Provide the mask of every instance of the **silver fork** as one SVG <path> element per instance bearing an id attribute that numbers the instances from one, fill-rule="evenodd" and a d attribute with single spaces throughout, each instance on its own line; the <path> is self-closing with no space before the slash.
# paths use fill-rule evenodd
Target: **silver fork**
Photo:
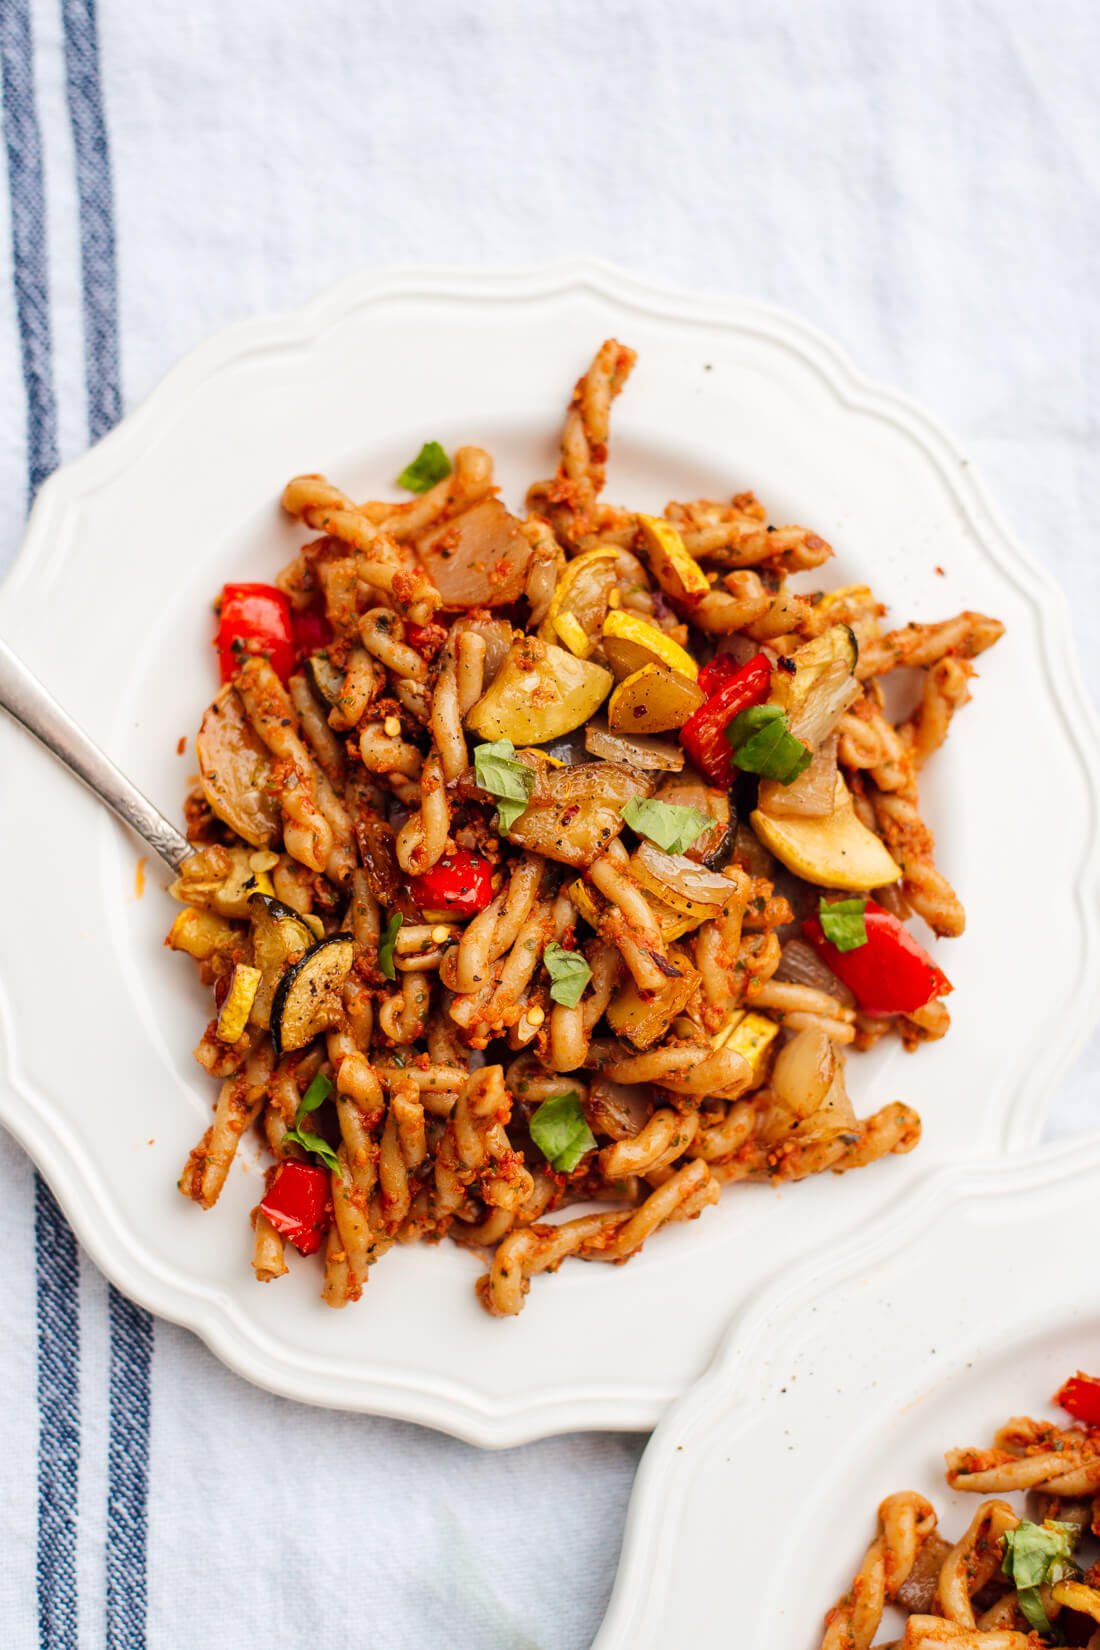
<path id="1" fill-rule="evenodd" d="M 75 722 L 4 642 L 0 639 L 0 706 L 58 759 L 150 847 L 173 871 L 177 871 L 194 850 L 193 845 L 161 814 Z"/>

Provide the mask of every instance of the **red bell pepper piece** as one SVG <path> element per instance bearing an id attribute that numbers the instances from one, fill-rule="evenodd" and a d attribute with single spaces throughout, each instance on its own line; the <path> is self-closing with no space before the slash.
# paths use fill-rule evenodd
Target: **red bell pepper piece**
<path id="1" fill-rule="evenodd" d="M 276 587 L 260 583 L 226 584 L 222 593 L 216 642 L 222 682 L 229 682 L 235 677 L 245 659 L 251 655 L 266 655 L 280 679 L 285 682 L 293 671 L 296 661 L 296 650 L 289 604 L 285 595 Z"/>
<path id="2" fill-rule="evenodd" d="M 333 630 L 322 609 L 311 607 L 300 613 L 295 613 L 292 618 L 292 628 L 297 663 L 326 647 L 333 639 Z"/>
<path id="3" fill-rule="evenodd" d="M 1076 1419 L 1090 1426 L 1100 1426 L 1100 1379 L 1079 1371 L 1064 1383 L 1055 1395 L 1054 1401 Z"/>
<path id="4" fill-rule="evenodd" d="M 699 688 L 710 698 L 714 693 L 738 672 L 739 668 L 732 654 L 720 653 L 700 669 L 697 680 Z"/>
<path id="5" fill-rule="evenodd" d="M 953 990 L 951 982 L 897 917 L 869 898 L 865 911 L 866 944 L 842 953 L 826 939 L 818 916 L 804 920 L 801 930 L 828 966 L 853 992 L 862 1011 L 872 1015 L 910 1013 Z"/>
<path id="6" fill-rule="evenodd" d="M 720 685 L 680 728 L 680 740 L 691 761 L 713 784 L 727 788 L 733 784 L 737 770 L 726 729 L 743 710 L 766 702 L 771 690 L 771 664 L 762 652 L 739 668 Z"/>
<path id="7" fill-rule="evenodd" d="M 467 849 L 457 849 L 453 853 L 443 856 L 431 870 L 411 879 L 409 886 L 414 899 L 422 911 L 435 910 L 459 917 L 472 916 L 486 907 L 492 899 L 491 870 L 489 862 L 481 856 Z"/>
<path id="8" fill-rule="evenodd" d="M 322 1234 L 328 1226 L 329 1174 L 318 1166 L 288 1159 L 280 1165 L 259 1207 L 274 1228 L 303 1254 L 313 1254 L 320 1246 Z"/>

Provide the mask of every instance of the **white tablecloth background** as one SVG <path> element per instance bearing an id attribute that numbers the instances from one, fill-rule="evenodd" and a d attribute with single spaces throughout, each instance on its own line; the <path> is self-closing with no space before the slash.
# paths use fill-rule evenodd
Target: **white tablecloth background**
<path id="1" fill-rule="evenodd" d="M 1088 688 L 1100 695 L 1098 356 L 1100 352 L 1100 13 L 1086 0 L 1036 7 L 1019 0 L 802 0 L 802 4 L 560 0 L 555 4 L 421 0 L 189 0 L 185 6 L 99 0 L 99 68 L 113 176 L 123 403 L 132 407 L 180 355 L 229 321 L 297 304 L 351 270 L 399 262 L 508 265 L 568 252 L 598 253 L 644 275 L 786 304 L 832 335 L 864 370 L 915 395 L 962 440 L 1018 537 L 1069 586 Z M 80 1432 L 76 1602 L 55 1599 L 40 1637 L 35 1590 L 38 1490 L 33 1170 L 8 1140 L 0 1141 L 0 1366 L 7 1418 L 0 1496 L 0 1641 L 11 1650 L 180 1645 L 292 1650 L 345 1642 L 378 1650 L 585 1650 L 607 1600 L 640 1439 L 574 1436 L 492 1456 L 408 1426 L 299 1408 L 245 1387 L 184 1332 L 158 1323 L 152 1360 L 146 1606 L 106 1612 L 108 1289 L 80 1259 Z M 96 261 L 82 273 L 68 72 L 89 71 L 93 0 L 32 0 L 33 56 L 25 57 L 20 0 L 0 0 L 9 100 L 31 94 L 42 134 L 53 373 L 62 461 L 87 445 L 89 431 L 82 315 Z M 0 572 L 17 553 L 27 493 L 26 403 L 12 280 L 0 285 Z M 1096 1043 L 1063 1091 L 1050 1126 L 1064 1134 L 1098 1121 Z M 0 188 L 0 261 L 12 259 L 8 193 Z M 15 172 L 25 159 L 25 123 L 15 128 Z"/>

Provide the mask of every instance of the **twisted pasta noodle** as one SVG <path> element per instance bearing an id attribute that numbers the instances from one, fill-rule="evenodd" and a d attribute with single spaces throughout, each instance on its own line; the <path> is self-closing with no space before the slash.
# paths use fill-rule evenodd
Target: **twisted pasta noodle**
<path id="1" fill-rule="evenodd" d="M 658 919 L 640 887 L 632 880 L 626 867 L 626 852 L 617 842 L 593 862 L 586 872 L 586 878 L 603 896 L 607 904 L 600 909 L 599 932 L 619 949 L 638 986 L 644 991 L 659 992 L 669 977 L 679 972 L 667 955 Z"/>
<path id="2" fill-rule="evenodd" d="M 929 1501 L 914 1492 L 902 1492 L 886 1498 L 878 1509 L 879 1532 L 868 1548 L 850 1589 L 828 1613 L 820 1650 L 870 1650 L 886 1604 L 892 1601 L 911 1573 L 924 1544 L 936 1529 L 937 1516 Z"/>
<path id="3" fill-rule="evenodd" d="M 264 1037 L 249 1054 L 242 1071 L 223 1082 L 216 1104 L 213 1123 L 190 1154 L 178 1184 L 181 1192 L 205 1208 L 212 1207 L 222 1190 L 242 1134 L 255 1120 L 263 1104 L 274 1065 L 274 1057 L 269 1039 Z"/>
<path id="4" fill-rule="evenodd" d="M 856 1120 L 848 1129 L 817 1140 L 790 1133 L 784 1138 L 764 1140 L 754 1138 L 736 1152 L 731 1160 L 712 1164 L 714 1174 L 724 1181 L 751 1179 L 794 1181 L 827 1171 L 840 1172 L 870 1164 L 888 1155 L 909 1153 L 919 1141 L 921 1124 L 917 1113 L 900 1102 L 892 1102 L 864 1120 Z"/>
<path id="5" fill-rule="evenodd" d="M 609 1005 L 621 972 L 620 957 L 615 947 L 597 938 L 585 948 L 585 955 L 592 972 L 591 981 L 580 1002 L 572 1007 L 555 1003 L 550 1016 L 549 1059 L 557 1072 L 572 1072 L 586 1063 L 594 1029 Z"/>
<path id="6" fill-rule="evenodd" d="M 424 1108 L 417 1085 L 406 1076 L 393 1085 L 381 1142 L 378 1168 L 381 1194 L 383 1220 L 387 1230 L 396 1231 L 409 1214 L 412 1202 L 411 1174 L 423 1164 L 428 1154 Z"/>
<path id="7" fill-rule="evenodd" d="M 748 1142 L 752 1134 L 756 1115 L 756 1106 L 752 1100 L 743 1100 L 721 1105 L 716 1113 L 712 1111 L 712 1103 L 708 1102 L 705 1114 L 701 1113 L 699 1130 L 689 1149 L 689 1155 L 700 1158 L 712 1164 L 729 1160 Z"/>
<path id="8" fill-rule="evenodd" d="M 817 534 L 799 526 L 768 527 L 763 508 L 751 493 L 735 496 L 729 505 L 704 500 L 686 504 L 670 503 L 666 508 L 666 518 L 677 526 L 686 549 L 695 557 L 736 569 L 753 567 L 770 562 L 791 572 L 809 569 L 820 565 L 833 555 L 831 546 Z"/>
<path id="9" fill-rule="evenodd" d="M 578 380 L 566 415 L 561 442 L 561 458 L 553 481 L 533 486 L 528 495 L 528 506 L 535 514 L 546 514 L 557 532 L 573 539 L 602 525 L 594 507 L 604 485 L 612 403 L 624 386 L 636 360 L 636 353 L 611 338 L 602 344 L 585 374 Z"/>
<path id="10" fill-rule="evenodd" d="M 870 771 L 873 782 L 882 791 L 894 792 L 913 786 L 914 771 L 907 746 L 899 732 L 886 718 L 879 696 L 865 692 L 841 718 L 839 725 L 838 759 L 847 767 Z"/>
<path id="11" fill-rule="evenodd" d="M 618 1180 L 630 1175 L 647 1176 L 665 1167 L 687 1151 L 699 1131 L 699 1115 L 694 1112 L 681 1113 L 668 1108 L 657 1111 L 636 1136 L 616 1142 L 602 1150 L 599 1155 L 600 1172 L 609 1180 Z"/>
<path id="12" fill-rule="evenodd" d="M 402 639 L 404 627 L 397 615 L 388 608 L 372 608 L 359 620 L 359 631 L 363 646 L 367 653 L 378 660 L 396 678 L 422 682 L 427 678 L 427 664 L 422 656 Z"/>
<path id="13" fill-rule="evenodd" d="M 454 781 L 468 766 L 468 756 L 459 697 L 456 660 L 447 659 L 437 679 L 432 699 L 429 727 L 445 781 Z"/>
<path id="14" fill-rule="evenodd" d="M 855 1039 L 855 1011 L 836 997 L 825 991 L 795 983 L 770 978 L 759 987 L 754 996 L 754 1008 L 771 1008 L 780 1018 L 781 1024 L 795 1031 L 817 1026 L 836 1043 L 847 1044 Z"/>
<path id="15" fill-rule="evenodd" d="M 543 873 L 542 861 L 533 855 L 525 853 L 513 868 L 507 889 L 497 895 L 465 928 L 454 958 L 453 979 L 447 982 L 456 993 L 468 994 L 477 990 L 488 979 L 492 962 L 511 948 L 534 906 L 537 899 Z"/>
<path id="16" fill-rule="evenodd" d="M 361 553 L 355 565 L 358 578 L 372 589 L 383 593 L 416 624 L 428 624 L 442 600 L 423 568 L 406 566 L 395 539 L 380 529 L 358 505 L 319 475 L 305 475 L 294 478 L 283 491 L 282 508 L 314 529 L 352 546 Z"/>
<path id="17" fill-rule="evenodd" d="M 533 626 L 540 626 L 547 617 L 557 583 L 565 569 L 565 557 L 549 523 L 537 515 L 531 515 L 522 525 L 522 532 L 533 547 L 533 553 L 528 565 L 525 584 L 525 594 L 530 608 L 530 621 Z"/>
<path id="18" fill-rule="evenodd" d="M 332 791 L 342 791 L 346 775 L 343 749 L 330 724 L 312 693 L 303 675 L 297 673 L 290 679 L 289 690 L 292 703 L 307 744 L 320 771 L 328 781 Z"/>
<path id="19" fill-rule="evenodd" d="M 252 1267 L 258 1282 L 271 1282 L 289 1271 L 285 1261 L 283 1239 L 260 1210 L 256 1210 L 254 1218 L 254 1238 Z"/>
<path id="20" fill-rule="evenodd" d="M 369 504 L 361 507 L 374 522 L 379 532 L 399 541 L 415 539 L 432 527 L 463 512 L 493 492 L 493 460 L 482 448 L 467 445 L 456 450 L 451 474 L 411 501 L 395 506 L 391 504 Z"/>
<path id="21" fill-rule="evenodd" d="M 555 926 L 554 904 L 542 899 L 534 906 L 517 935 L 506 957 L 494 963 L 485 982 L 469 996 L 455 996 L 449 1010 L 453 1020 L 464 1029 L 469 1040 L 483 1048 L 491 1035 L 515 1026 L 521 1017 L 526 989 L 540 963 L 545 946 L 554 936 Z"/>
<path id="22" fill-rule="evenodd" d="M 968 1529 L 943 1562 L 935 1595 L 938 1609 L 945 1619 L 971 1629 L 977 1626 L 972 1600 L 1000 1569 L 1003 1552 L 1003 1536 L 1006 1530 L 1016 1529 L 1020 1521 L 1006 1501 L 990 1500 L 977 1509 Z"/>
<path id="23" fill-rule="evenodd" d="M 435 1212 L 440 1221 L 454 1215 L 466 1200 L 468 1190 L 476 1180 L 481 1197 L 488 1205 L 513 1209 L 531 1195 L 534 1184 L 519 1155 L 512 1148 L 505 1129 L 512 1108 L 500 1066 L 489 1066 L 466 1077 L 437 1149 L 435 1163 Z"/>
<path id="24" fill-rule="evenodd" d="M 371 703 L 385 685 L 385 673 L 383 667 L 373 660 L 361 645 L 354 645 L 348 652 L 338 698 L 327 714 L 329 723 L 336 732 L 345 732 L 357 727 Z"/>
<path id="25" fill-rule="evenodd" d="M 947 1482 L 954 1489 L 985 1494 L 1039 1489 L 1056 1496 L 1086 1496 L 1100 1490 L 1100 1436 L 1075 1428 L 1064 1429 L 1023 1417 L 1010 1420 L 996 1433 L 992 1450 L 957 1449 L 946 1452 Z"/>
<path id="26" fill-rule="evenodd" d="M 1028 1650 L 1035 1642 L 1029 1633 L 1006 1630 L 983 1631 L 969 1628 L 931 1616 L 912 1616 L 907 1619 L 901 1650 L 939 1650 L 943 1646 L 954 1647 L 958 1650 Z"/>
<path id="27" fill-rule="evenodd" d="M 706 1095 L 734 1100 L 752 1085 L 753 1069 L 736 1051 L 726 1048 L 712 1050 L 709 1045 L 685 1043 L 634 1054 L 615 1054 L 602 1067 L 612 1081 L 628 1084 L 654 1083 L 674 1093 L 685 1095 Z"/>
<path id="28" fill-rule="evenodd" d="M 556 1225 L 535 1224 L 513 1232 L 498 1245 L 489 1272 L 477 1282 L 479 1298 L 493 1316 L 511 1316 L 521 1311 L 532 1276 L 557 1269 L 570 1254 L 583 1259 L 621 1262 L 630 1258 L 659 1227 L 673 1220 L 695 1217 L 709 1203 L 719 1195 L 705 1163 L 698 1161 L 690 1163 L 649 1195 L 638 1210 L 587 1215 Z"/>
<path id="29" fill-rule="evenodd" d="M 402 869 L 411 875 L 419 875 L 431 869 L 442 856 L 446 849 L 450 823 L 450 811 L 441 759 L 434 749 L 425 761 L 421 771 L 419 811 L 411 816 L 398 834 L 396 844 L 397 859 Z"/>
<path id="30" fill-rule="evenodd" d="M 384 721 L 368 721 L 361 726 L 359 737 L 359 751 L 364 767 L 370 772 L 393 780 L 400 776 L 412 780 L 422 773 L 424 762 L 419 749 L 414 745 L 405 741 L 398 735 L 388 733 Z"/>
<path id="31" fill-rule="evenodd" d="M 378 1025 L 384 1036 L 392 1043 L 399 1046 L 409 1045 L 419 1040 L 425 1032 L 430 1012 L 431 1000 L 430 984 L 418 973 L 406 971 L 402 975 L 401 989 L 387 996 L 378 1011 Z"/>
<path id="32" fill-rule="evenodd" d="M 877 825 L 890 852 L 901 868 L 904 894 L 909 903 L 938 935 L 958 936 L 965 930 L 965 910 L 947 879 L 938 869 L 933 861 L 934 838 L 919 813 L 914 796 L 906 793 L 887 793 L 872 787 L 869 794 Z"/>
<path id="33" fill-rule="evenodd" d="M 324 872 L 334 843 L 333 829 L 319 807 L 316 794 L 320 774 L 295 728 L 294 706 L 267 658 L 253 656 L 244 662 L 235 682 L 251 726 L 277 760 L 272 774 L 284 820 L 284 842 L 288 852 L 311 870 Z"/>
<path id="34" fill-rule="evenodd" d="M 929 668 L 925 674 L 920 702 L 910 717 L 899 725 L 898 734 L 908 751 L 913 765 L 918 771 L 946 739 L 952 716 L 970 700 L 969 681 L 975 672 L 966 659 L 948 655 Z"/>
<path id="35" fill-rule="evenodd" d="M 912 623 L 900 629 L 889 632 L 861 647 L 855 675 L 861 679 L 883 674 L 899 666 L 926 668 L 935 664 L 950 653 L 969 660 L 992 646 L 1004 634 L 1004 625 L 999 621 L 974 611 L 964 611 L 950 619 L 933 623 Z"/>

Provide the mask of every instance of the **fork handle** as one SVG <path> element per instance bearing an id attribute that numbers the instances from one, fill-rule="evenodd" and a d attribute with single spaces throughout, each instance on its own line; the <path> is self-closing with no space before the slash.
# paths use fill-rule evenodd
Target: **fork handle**
<path id="1" fill-rule="evenodd" d="M 73 720 L 4 642 L 0 639 L 0 706 L 51 752 L 154 851 L 175 872 L 194 851 L 193 845 L 156 809 Z"/>

